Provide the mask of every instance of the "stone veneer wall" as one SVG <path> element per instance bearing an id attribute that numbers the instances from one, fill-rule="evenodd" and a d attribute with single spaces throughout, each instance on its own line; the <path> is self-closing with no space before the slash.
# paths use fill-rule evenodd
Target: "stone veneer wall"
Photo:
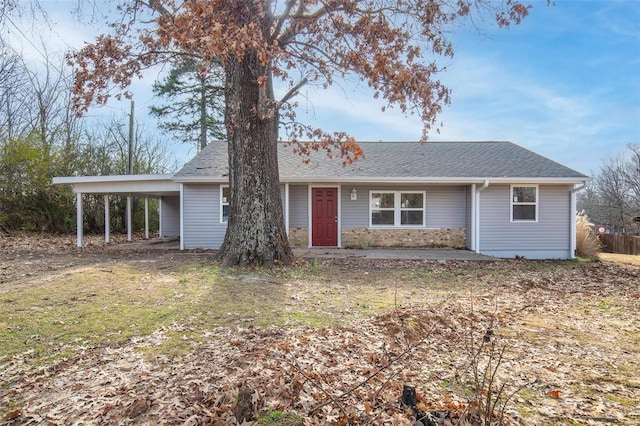
<path id="1" fill-rule="evenodd" d="M 465 228 L 418 229 L 382 229 L 355 228 L 342 230 L 342 248 L 390 247 L 427 247 L 431 248 L 442 247 L 465 248 Z M 308 247 L 308 228 L 291 228 L 289 235 L 290 244 L 294 247 Z"/>
<path id="2" fill-rule="evenodd" d="M 289 242 L 292 247 L 304 247 L 304 248 L 308 247 L 309 243 L 308 228 L 289 228 Z"/>

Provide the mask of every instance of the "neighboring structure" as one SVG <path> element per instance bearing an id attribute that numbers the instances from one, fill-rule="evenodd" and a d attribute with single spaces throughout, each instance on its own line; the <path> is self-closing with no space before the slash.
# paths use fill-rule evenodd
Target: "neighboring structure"
<path id="1" fill-rule="evenodd" d="M 531 259 L 552 258 L 573 258 L 575 250 L 575 193 L 589 181 L 587 176 L 509 142 L 363 142 L 365 157 L 344 168 L 340 159 L 330 160 L 323 152 L 313 153 L 307 163 L 282 143 L 279 147 L 280 178 L 286 226 L 292 246 L 356 248 L 361 247 L 450 247 L 470 249 L 479 253 L 501 257 L 524 256 Z M 78 196 L 80 219 L 82 193 L 120 194 L 159 197 L 161 201 L 160 236 L 180 236 L 180 249 L 217 249 L 225 236 L 229 200 L 227 144 L 213 142 L 174 175 L 54 178 L 54 183 L 71 183 Z M 80 223 L 78 245 L 82 243 Z"/>

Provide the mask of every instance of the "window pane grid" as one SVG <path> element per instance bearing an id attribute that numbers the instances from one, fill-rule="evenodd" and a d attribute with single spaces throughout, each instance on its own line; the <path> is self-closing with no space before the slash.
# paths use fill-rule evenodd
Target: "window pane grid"
<path id="1" fill-rule="evenodd" d="M 229 204 L 230 198 L 229 200 L 230 194 L 228 186 L 221 186 L 220 197 L 221 212 L 220 223 L 227 223 L 229 215 Z"/>
<path id="2" fill-rule="evenodd" d="M 538 186 L 512 186 L 511 191 L 511 213 L 512 221 L 537 221 L 537 212 Z"/>
<path id="3" fill-rule="evenodd" d="M 370 192 L 370 222 L 371 226 L 397 227 L 409 227 L 424 226 L 425 196 L 425 192 L 410 192 L 392 191 L 386 192 L 380 191 Z"/>

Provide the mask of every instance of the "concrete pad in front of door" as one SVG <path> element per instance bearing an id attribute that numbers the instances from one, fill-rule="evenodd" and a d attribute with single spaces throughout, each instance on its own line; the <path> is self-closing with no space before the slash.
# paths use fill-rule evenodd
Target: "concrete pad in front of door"
<path id="1" fill-rule="evenodd" d="M 467 250 L 459 250 L 448 248 L 378 248 L 356 249 L 324 248 L 294 248 L 293 251 L 296 257 L 309 259 L 347 258 L 378 259 L 403 260 L 435 260 L 484 261 L 496 261 L 501 259 L 494 257 L 480 254 Z"/>

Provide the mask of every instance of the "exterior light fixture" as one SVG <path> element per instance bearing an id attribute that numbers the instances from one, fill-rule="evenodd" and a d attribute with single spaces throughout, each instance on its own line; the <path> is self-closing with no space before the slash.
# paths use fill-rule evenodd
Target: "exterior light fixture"
<path id="1" fill-rule="evenodd" d="M 353 201 L 357 200 L 357 190 L 354 188 L 353 188 L 350 195 L 350 199 Z"/>

